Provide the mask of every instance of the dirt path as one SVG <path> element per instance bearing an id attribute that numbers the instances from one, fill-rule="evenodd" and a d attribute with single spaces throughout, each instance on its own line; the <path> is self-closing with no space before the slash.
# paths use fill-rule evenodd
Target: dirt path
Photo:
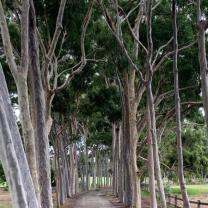
<path id="1" fill-rule="evenodd" d="M 114 207 L 104 196 L 104 194 L 98 191 L 93 191 L 82 195 L 81 197 L 77 199 L 75 203 L 74 208 L 114 208 Z"/>

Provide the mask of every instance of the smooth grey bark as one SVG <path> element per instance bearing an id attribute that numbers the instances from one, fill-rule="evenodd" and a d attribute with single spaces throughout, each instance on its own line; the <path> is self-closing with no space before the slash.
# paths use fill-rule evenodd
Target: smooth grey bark
<path id="1" fill-rule="evenodd" d="M 71 194 L 73 197 L 76 193 L 77 189 L 77 162 L 76 151 L 77 147 L 76 149 L 76 145 L 74 142 L 72 145 L 71 143 L 70 150 L 70 179 L 71 187 L 70 185 L 71 190 Z"/>
<path id="2" fill-rule="evenodd" d="M 29 72 L 31 84 L 31 91 L 32 101 L 31 109 L 33 113 L 34 125 L 36 141 L 37 150 L 38 166 L 39 184 L 40 188 L 40 199 L 42 208 L 53 208 L 52 193 L 50 178 L 50 167 L 49 146 L 49 142 L 45 115 L 46 111 L 46 106 L 45 102 L 44 91 L 42 83 L 41 76 L 39 61 L 38 47 L 36 29 L 37 25 L 36 24 L 36 17 L 34 5 L 32 0 L 30 0 L 29 31 L 29 57 L 30 63 Z"/>
<path id="3" fill-rule="evenodd" d="M 85 179 L 86 177 L 85 184 L 86 182 L 85 186 L 86 185 L 85 189 L 88 190 L 89 190 L 89 162 L 88 153 L 87 138 L 87 134 L 85 134 Z"/>
<path id="4" fill-rule="evenodd" d="M 179 88 L 179 82 L 178 67 L 177 63 L 178 59 L 178 40 L 177 21 L 177 9 L 176 0 L 172 0 L 172 12 L 173 30 L 173 34 L 174 38 L 173 45 L 174 50 L 173 63 L 174 83 L 175 102 L 176 120 L 176 131 L 177 147 L 178 167 L 178 174 L 180 187 L 183 200 L 183 206 L 186 208 L 191 208 L 186 188 L 184 175 L 183 166 L 183 151 L 181 133 L 181 112 Z"/>
<path id="5" fill-rule="evenodd" d="M 96 182 L 97 176 L 96 178 L 97 170 L 97 164 L 96 166 L 97 162 L 97 152 L 98 151 L 94 150 L 94 155 L 93 160 L 94 158 L 93 165 L 93 189 L 96 189 Z"/>
<path id="6" fill-rule="evenodd" d="M 152 166 L 154 167 L 154 171 L 155 175 L 151 176 L 152 177 L 152 181 L 151 183 L 153 187 L 154 179 L 156 177 L 159 194 L 162 208 L 166 208 L 166 202 L 164 189 L 161 172 L 159 155 L 158 144 L 156 129 L 156 123 L 155 110 L 153 94 L 152 89 L 153 69 L 152 64 L 153 50 L 152 29 L 152 10 L 153 2 L 152 0 L 148 0 L 147 3 L 147 23 L 146 21 L 147 27 L 147 34 L 148 50 L 146 62 L 147 68 L 147 84 L 146 88 L 147 98 L 147 115 L 148 113 L 147 120 L 148 137 L 149 143 L 149 148 L 152 148 L 149 153 L 149 157 L 151 156 L 151 152 L 152 150 L 154 160 L 149 162 L 153 162 Z M 152 207 L 157 207 L 156 193 L 152 193 L 151 195 L 151 199 Z M 150 192 L 156 192 L 154 191 L 152 186 L 152 188 L 150 188 Z M 151 166 L 150 163 L 149 166 Z"/>
<path id="7" fill-rule="evenodd" d="M 118 146 L 118 133 L 117 126 L 114 122 L 112 125 L 112 136 L 113 140 L 112 145 L 112 155 L 113 171 L 113 191 L 114 195 L 118 196 L 118 173 L 117 164 L 118 160 L 117 162 Z"/>
<path id="8" fill-rule="evenodd" d="M 147 133 L 148 151 L 148 168 L 149 182 L 150 200 L 150 204 L 152 208 L 157 208 L 156 194 L 155 187 L 155 172 L 154 167 L 155 167 L 154 163 L 153 146 L 153 142 L 151 132 L 151 118 L 149 106 L 147 105 Z"/>
<path id="9" fill-rule="evenodd" d="M 206 44 L 206 40 L 205 36 L 206 28 L 203 27 L 203 21 L 201 22 L 202 15 L 201 12 L 201 0 L 197 0 L 197 15 L 198 33 L 198 51 L 200 68 L 201 80 L 201 85 L 202 97 L 203 105 L 205 113 L 205 121 L 208 128 L 208 68 L 207 61 Z"/>
<path id="10" fill-rule="evenodd" d="M 37 200 L 29 168 L 28 164 L 22 143 L 22 142 L 15 119 L 12 109 L 8 91 L 2 68 L 0 68 L 0 83 L 1 81 L 0 90 L 0 136 L 1 134 L 0 143 L 0 158 L 4 168 L 9 186 L 10 192 L 11 194 L 13 207 L 18 208 L 39 208 L 38 200 Z"/>
<path id="11" fill-rule="evenodd" d="M 123 76 L 121 80 L 123 88 L 122 105 L 123 119 L 122 117 L 123 124 L 122 128 L 123 130 L 122 134 L 123 140 L 122 145 L 123 143 L 123 151 L 122 149 L 124 165 L 123 167 L 124 171 L 124 188 L 125 192 L 124 201 L 125 205 L 134 207 L 138 208 L 141 207 L 141 198 L 139 180 L 137 173 L 138 173 L 137 163 L 137 159 L 136 154 L 138 137 L 136 125 L 136 118 L 137 106 L 135 90 L 135 70 L 131 69 L 128 73 L 124 71 Z"/>
<path id="12" fill-rule="evenodd" d="M 14 78 L 17 89 L 18 97 L 18 101 L 20 108 L 20 119 L 22 127 L 23 133 L 23 137 L 25 148 L 26 154 L 28 161 L 36 192 L 38 198 L 39 200 L 39 196 L 38 179 L 37 172 L 36 157 L 34 132 L 31 120 L 29 105 L 28 88 L 27 84 L 28 62 L 28 34 L 29 4 L 29 0 L 24 0 L 22 3 L 22 9 L 21 7 L 22 12 L 21 21 L 21 55 L 20 66 L 15 61 L 14 55 L 7 24 L 1 0 L 0 2 L 0 20 L 1 34 L 4 48 L 4 52 L 11 72 Z"/>

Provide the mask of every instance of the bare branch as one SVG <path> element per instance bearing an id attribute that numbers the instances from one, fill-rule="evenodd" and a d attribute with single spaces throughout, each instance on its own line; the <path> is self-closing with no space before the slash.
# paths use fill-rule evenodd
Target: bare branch
<path id="1" fill-rule="evenodd" d="M 123 42 L 123 39 L 120 39 L 120 36 L 117 35 L 116 32 L 115 26 L 113 24 L 111 20 L 112 19 L 108 14 L 107 10 L 101 2 L 102 1 L 98 0 L 98 2 L 101 8 L 104 15 L 105 19 L 106 22 L 108 27 L 117 41 L 125 55 L 129 63 L 133 69 L 134 70 L 136 70 L 139 74 L 141 81 L 145 83 L 146 81 L 144 80 L 142 72 L 139 70 L 137 66 L 132 59 L 129 54 Z M 121 33 L 123 32 L 121 31 L 120 31 Z"/>
<path id="2" fill-rule="evenodd" d="M 62 25 L 62 21 L 65 7 L 66 3 L 66 0 L 61 0 L 61 2 L 59 8 L 58 14 L 56 22 L 56 26 L 52 41 L 52 43 L 51 44 L 47 55 L 49 60 L 50 61 L 53 55 L 56 48 L 57 43 L 59 39 L 60 33 L 61 35 Z"/>
<path id="3" fill-rule="evenodd" d="M 29 0 L 23 0 L 22 3 L 21 21 L 21 58 L 20 62 L 21 70 L 25 73 L 29 72 L 28 71 L 28 66 L 29 62 L 28 53 L 29 47 L 28 49 L 29 39 L 29 26 L 28 28 L 29 22 L 29 6 L 30 8 Z"/>
<path id="4" fill-rule="evenodd" d="M 154 73 L 156 71 L 157 71 L 166 60 L 166 59 L 174 53 L 174 51 L 170 51 L 166 53 L 161 57 L 161 58 L 159 62 L 153 66 Z M 196 39 L 195 41 L 192 42 L 179 48 L 178 50 L 179 52 L 191 47 L 197 43 Z"/>
<path id="5" fill-rule="evenodd" d="M 15 57 L 13 51 L 13 47 L 10 39 L 10 35 L 8 30 L 8 26 L 6 20 L 3 7 L 1 0 L 0 1 L 0 21 L 1 33 L 3 44 L 4 50 L 6 57 L 7 62 L 12 73 L 16 80 L 17 76 L 18 69 L 17 71 L 17 65 L 15 61 Z"/>
<path id="6" fill-rule="evenodd" d="M 75 69 L 72 73 L 67 75 L 65 82 L 60 86 L 56 88 L 55 92 L 58 92 L 65 88 L 69 82 L 73 79 L 74 76 L 82 71 L 86 64 L 85 46 L 85 39 L 86 31 L 90 21 L 92 14 L 93 7 L 94 3 L 95 0 L 91 0 L 90 3 L 87 13 L 83 21 L 82 29 L 81 40 L 81 61 L 73 67 L 71 68 L 74 69 Z M 60 78 L 60 75 L 59 76 Z"/>
<path id="7" fill-rule="evenodd" d="M 134 11 L 142 4 L 142 2 L 138 2 L 140 3 L 136 5 L 133 9 L 128 12 L 128 13 L 122 21 L 121 23 L 125 22 Z"/>
<path id="8" fill-rule="evenodd" d="M 48 75 L 48 69 L 53 56 L 61 33 L 62 27 L 62 21 L 65 7 L 66 3 L 66 0 L 61 0 L 61 2 L 59 8 L 58 14 L 56 22 L 56 26 L 52 41 L 50 45 L 49 51 L 47 53 L 45 57 L 45 61 L 42 68 L 42 74 L 43 84 L 44 88 L 50 90 L 50 85 Z M 42 39 L 40 38 L 39 38 L 40 40 Z M 44 52 L 44 49 L 43 50 Z"/>
<path id="9" fill-rule="evenodd" d="M 142 46 L 142 47 L 146 53 L 147 54 L 148 54 L 148 50 L 147 49 L 142 43 L 136 36 L 132 28 L 131 27 L 130 23 L 129 22 L 127 18 L 127 23 L 132 36 L 137 43 Z"/>
<path id="10" fill-rule="evenodd" d="M 65 42 L 67 33 L 65 32 L 64 31 L 62 39 L 59 50 L 57 57 L 57 60 L 60 56 L 61 52 L 64 42 Z"/>
<path id="11" fill-rule="evenodd" d="M 36 29 L 37 35 L 39 42 L 41 50 L 45 59 L 46 55 L 47 57 L 47 54 L 45 46 L 41 37 L 41 35 L 37 27 Z"/>
<path id="12" fill-rule="evenodd" d="M 160 4 L 162 1 L 160 0 L 152 7 L 152 11 L 156 9 Z"/>
<path id="13" fill-rule="evenodd" d="M 162 94 L 161 94 L 157 97 L 155 99 L 155 106 L 158 106 L 163 100 L 173 96 L 174 94 L 174 90 L 171 90 L 166 92 Z M 182 91 L 195 88 L 197 86 L 187 86 L 189 87 L 180 88 L 179 91 Z"/>
<path id="14" fill-rule="evenodd" d="M 172 36 L 169 41 L 163 45 L 158 49 L 152 64 L 152 66 L 154 66 L 158 58 L 158 57 L 164 48 L 166 47 L 172 42 L 173 38 Z"/>
<path id="15" fill-rule="evenodd" d="M 79 68 L 81 64 L 81 60 L 79 63 L 72 67 L 65 70 L 58 74 L 58 78 L 65 74 L 66 73 L 74 70 L 75 69 Z"/>

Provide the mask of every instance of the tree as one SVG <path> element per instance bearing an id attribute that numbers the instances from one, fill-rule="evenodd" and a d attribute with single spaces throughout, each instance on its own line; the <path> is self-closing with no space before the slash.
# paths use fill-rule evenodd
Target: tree
<path id="1" fill-rule="evenodd" d="M 0 70 L 0 78 L 1 82 L 0 93 L 0 104 L 1 102 L 0 109 L 0 132 L 1 136 L 0 143 L 0 159 L 2 163 L 3 167 L 11 193 L 12 202 L 15 207 L 20 208 L 39 208 L 40 206 L 36 195 L 28 165 L 23 147 L 22 142 L 12 109 L 8 91 L 2 68 Z"/>
<path id="2" fill-rule="evenodd" d="M 205 32 L 207 29 L 207 20 L 203 20 L 201 8 L 201 0 L 197 0 L 197 6 L 196 4 L 197 10 L 197 17 L 198 35 L 198 39 L 199 61 L 200 67 L 201 81 L 201 85 L 202 97 L 205 113 L 205 120 L 208 126 L 208 86 L 208 82 L 207 69 L 208 71 L 207 62 L 206 48 L 205 37 Z"/>
<path id="3" fill-rule="evenodd" d="M 39 191 L 37 170 L 36 159 L 35 142 L 33 126 L 32 126 L 30 113 L 29 106 L 29 101 L 27 81 L 28 67 L 29 66 L 28 47 L 29 42 L 28 39 L 29 6 L 29 1 L 25 0 L 22 3 L 21 11 L 22 9 L 21 26 L 21 51 L 20 64 L 18 65 L 15 61 L 12 43 L 11 44 L 10 36 L 3 8 L 2 2 L 0 0 L 0 24 L 3 44 L 6 57 L 8 64 L 15 81 L 17 87 L 18 97 L 18 102 L 20 107 L 21 115 L 21 123 L 23 131 L 24 146 L 25 146 L 28 162 L 35 187 L 36 193 L 39 200 Z"/>
<path id="4" fill-rule="evenodd" d="M 174 48 L 173 70 L 174 74 L 174 86 L 175 98 L 176 118 L 176 130 L 177 146 L 178 166 L 178 174 L 180 186 L 181 191 L 183 200 L 184 207 L 189 208 L 190 208 L 190 204 L 186 189 L 184 176 L 183 167 L 183 152 L 181 134 L 181 122 L 180 97 L 179 92 L 178 73 L 177 63 L 178 53 L 178 48 L 177 29 L 177 18 L 176 1 L 174 0 L 172 2 L 172 9 L 173 15 L 172 13 L 173 26 Z"/>

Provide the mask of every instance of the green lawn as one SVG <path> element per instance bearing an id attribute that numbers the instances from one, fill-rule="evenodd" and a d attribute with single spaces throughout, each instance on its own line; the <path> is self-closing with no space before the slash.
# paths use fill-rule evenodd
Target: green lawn
<path id="1" fill-rule="evenodd" d="M 187 191 L 189 195 L 195 195 L 208 194 L 208 184 L 204 184 L 206 185 L 187 185 L 186 188 L 187 186 Z M 180 190 L 179 186 L 171 186 L 170 191 L 171 189 L 171 194 L 180 194 Z"/>

